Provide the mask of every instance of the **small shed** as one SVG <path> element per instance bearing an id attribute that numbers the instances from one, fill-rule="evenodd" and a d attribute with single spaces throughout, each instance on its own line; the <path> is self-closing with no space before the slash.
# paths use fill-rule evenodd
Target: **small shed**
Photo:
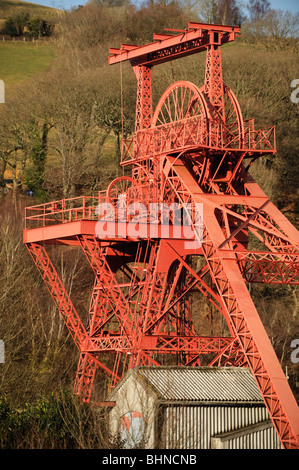
<path id="1" fill-rule="evenodd" d="M 109 399 L 117 404 L 109 412 L 109 423 L 112 434 L 120 436 L 127 448 L 168 449 L 280 449 L 281 445 L 253 376 L 249 368 L 217 367 L 138 367 L 130 370 L 110 394 Z"/>

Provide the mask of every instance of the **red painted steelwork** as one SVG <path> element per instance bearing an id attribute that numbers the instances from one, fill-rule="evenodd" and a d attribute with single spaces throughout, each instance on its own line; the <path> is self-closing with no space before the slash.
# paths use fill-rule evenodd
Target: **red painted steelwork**
<path id="1" fill-rule="evenodd" d="M 67 199 L 26 208 L 24 240 L 78 348 L 80 355 L 74 392 L 87 402 L 91 401 L 96 372 L 101 369 L 110 379 L 110 387 L 115 386 L 129 368 L 139 365 L 209 365 L 250 367 L 283 447 L 298 448 L 299 416 L 297 404 L 248 291 L 246 283 L 299 284 L 299 233 L 269 200 L 249 174 L 250 167 L 258 157 L 275 154 L 275 128 L 256 129 L 253 120 L 244 121 L 236 96 L 222 80 L 221 45 L 234 40 L 239 34 L 239 27 L 190 23 L 185 31 L 168 30 L 167 34 L 155 34 L 153 43 L 144 46 L 122 45 L 120 49 L 110 49 L 109 64 L 130 60 L 137 79 L 136 123 L 134 136 L 123 142 L 122 166 L 131 167 L 131 176 L 118 178 L 109 185 L 108 190 L 93 197 Z M 86 326 L 82 322 L 47 253 L 46 246 L 54 243 L 78 246 L 82 249 L 95 277 Z M 175 82 L 164 92 L 154 111 L 152 103 L 152 67 L 161 63 L 206 50 L 205 83 L 200 87 L 187 81 Z M 165 231 L 163 210 L 153 215 L 148 213 L 152 203 L 188 205 L 192 232 L 198 243 L 186 244 L 185 232 L 178 235 L 174 213 L 170 218 L 170 232 Z M 203 321 L 192 305 L 195 293 L 203 295 L 214 313 L 219 313 L 226 326 L 226 335 L 202 334 Z M 145 237 L 129 230 L 133 215 L 128 209 L 132 203 L 138 204 L 140 212 L 136 223 L 145 229 Z M 103 216 L 99 208 L 101 203 L 106 203 L 106 237 L 96 230 Z M 250 243 L 252 236 L 261 245 L 260 252 L 252 249 Z M 195 209 L 199 203 L 204 207 L 200 217 Z M 119 196 L 125 197 L 123 206 L 119 205 Z"/>

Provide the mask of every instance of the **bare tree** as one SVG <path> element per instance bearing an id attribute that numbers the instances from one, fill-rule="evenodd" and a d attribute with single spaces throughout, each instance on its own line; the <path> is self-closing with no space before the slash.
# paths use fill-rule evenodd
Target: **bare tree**
<path id="1" fill-rule="evenodd" d="M 249 0 L 249 2 L 247 6 L 249 12 L 251 24 L 257 21 L 259 21 L 267 16 L 267 15 L 271 10 L 271 5 L 269 1 L 267 0 Z"/>
<path id="2" fill-rule="evenodd" d="M 180 4 L 184 12 L 197 16 L 198 20 L 208 23 L 228 24 L 233 25 L 238 25 L 242 23 L 244 19 L 244 15 L 242 14 L 240 4 L 235 0 L 201 0 L 197 1 L 189 0 L 180 0 Z"/>
<path id="3" fill-rule="evenodd" d="M 266 17 L 264 21 L 265 25 L 265 34 L 270 37 L 275 39 L 292 38 L 299 38 L 299 13 L 294 14 L 289 11 L 271 10 Z"/>

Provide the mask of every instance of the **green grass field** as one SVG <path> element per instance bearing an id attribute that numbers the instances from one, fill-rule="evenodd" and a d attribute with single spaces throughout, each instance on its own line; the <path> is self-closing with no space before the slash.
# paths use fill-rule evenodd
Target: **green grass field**
<path id="1" fill-rule="evenodd" d="M 6 89 L 46 69 L 51 64 L 55 57 L 55 50 L 52 44 L 43 44 L 24 42 L 19 41 L 17 42 L 0 42 L 0 78 L 4 81 Z"/>

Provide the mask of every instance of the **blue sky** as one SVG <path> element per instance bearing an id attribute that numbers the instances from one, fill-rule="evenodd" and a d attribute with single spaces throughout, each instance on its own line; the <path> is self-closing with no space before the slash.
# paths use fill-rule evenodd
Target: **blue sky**
<path id="1" fill-rule="evenodd" d="M 299 12 L 299 4 L 298 0 L 270 0 L 271 6 L 273 8 L 279 10 L 288 10 L 292 12 L 293 13 Z"/>
<path id="2" fill-rule="evenodd" d="M 86 0 L 32 0 L 32 2 L 38 4 L 56 8 L 68 10 L 81 4 L 81 5 L 86 3 Z M 282 10 L 288 10 L 294 13 L 299 12 L 299 4 L 298 0 L 270 0 L 272 8 Z M 246 4 L 246 0 L 241 3 Z"/>

